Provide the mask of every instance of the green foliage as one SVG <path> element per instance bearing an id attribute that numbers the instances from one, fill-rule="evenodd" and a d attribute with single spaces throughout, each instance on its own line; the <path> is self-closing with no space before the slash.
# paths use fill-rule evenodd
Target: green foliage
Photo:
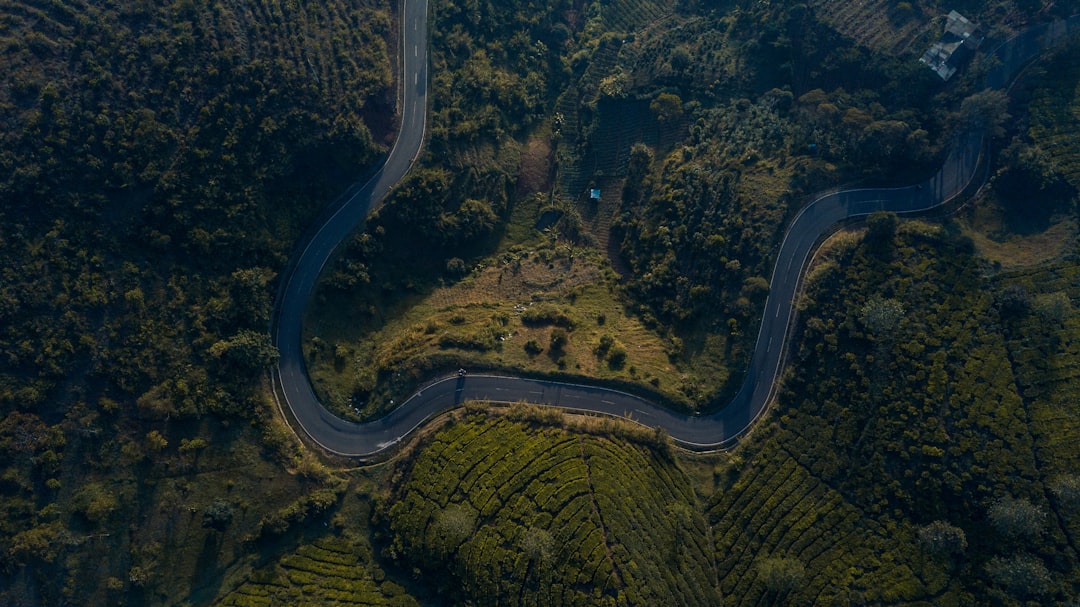
<path id="1" fill-rule="evenodd" d="M 235 513 L 235 507 L 233 503 L 228 500 L 218 498 L 211 505 L 204 510 L 202 517 L 202 523 L 203 527 L 213 528 L 218 531 L 224 531 L 232 521 Z"/>
<path id="2" fill-rule="evenodd" d="M 460 602 L 469 601 L 474 604 L 599 605 L 715 604 L 717 597 L 712 587 L 712 559 L 708 549 L 707 530 L 685 476 L 672 461 L 639 444 L 597 435 L 577 435 L 564 430 L 515 422 L 501 417 L 489 422 L 482 418 L 459 422 L 439 432 L 403 471 L 402 481 L 383 508 L 392 541 L 386 552 L 416 567 L 415 571 Z"/>
<path id="3" fill-rule="evenodd" d="M 540 303 L 528 307 L 521 315 L 522 322 L 529 325 L 554 325 L 566 329 L 573 329 L 575 323 L 573 319 L 567 311 L 553 304 L 547 303 Z"/>
<path id="4" fill-rule="evenodd" d="M 1040 560 L 1028 554 L 1019 553 L 1008 557 L 994 557 L 986 565 L 986 573 L 994 583 L 1008 590 L 1020 598 L 1034 597 L 1046 594 L 1053 587 L 1050 572 Z"/>
<path id="5" fill-rule="evenodd" d="M 896 234 L 898 220 L 895 214 L 882 211 L 878 211 L 870 215 L 867 219 L 868 232 L 867 237 L 867 241 L 885 251 L 890 251 Z"/>
<path id="6" fill-rule="evenodd" d="M 209 353 L 214 357 L 222 360 L 229 369 L 248 374 L 254 374 L 268 367 L 277 361 L 278 353 L 276 349 L 271 343 L 269 334 L 248 330 L 243 330 L 230 338 L 216 342 L 209 349 Z"/>
<path id="7" fill-rule="evenodd" d="M 965 531 L 944 521 L 936 520 L 927 525 L 917 527 L 916 536 L 923 549 L 933 556 L 945 558 L 963 554 L 968 547 Z"/>
<path id="8" fill-rule="evenodd" d="M 350 537 L 337 537 L 329 536 L 303 545 L 267 566 L 252 573 L 240 586 L 224 595 L 215 604 L 225 607 L 268 607 L 274 605 L 313 605 L 413 607 L 419 604 L 396 583 L 385 579 L 385 574 L 374 560 L 371 547 L 367 542 Z"/>
<path id="9" fill-rule="evenodd" d="M 921 577 L 921 585 L 906 581 L 894 589 L 911 600 L 943 593 L 960 603 L 1008 600 L 1000 593 L 1064 601 L 1079 571 L 1074 553 L 1062 548 L 1076 532 L 1075 518 L 1053 493 L 1054 480 L 1076 473 L 1078 427 L 1064 414 L 1077 383 L 1074 365 L 1077 315 L 1071 303 L 1077 296 L 1075 263 L 995 278 L 974 258 L 962 238 L 909 223 L 898 225 L 893 255 L 883 259 L 869 242 L 835 251 L 834 263 L 819 269 L 808 284 L 790 370 L 779 398 L 776 445 L 766 441 L 754 467 L 743 472 L 735 486 L 743 496 L 756 485 L 766 492 L 768 471 L 791 458 L 872 522 L 863 524 L 872 539 L 874 529 L 891 529 L 889 535 L 910 540 L 888 540 L 879 550 Z M 903 314 L 888 314 L 888 340 L 882 340 L 870 313 L 889 302 Z M 1036 586 L 1020 589 L 1009 571 L 1028 569 Z M 820 575 L 818 566 L 806 561 L 808 586 Z M 733 508 L 727 490 L 714 512 Z M 787 529 L 796 521 L 780 519 L 766 524 Z M 734 590 L 738 596 L 755 597 L 749 585 Z M 1021 544 L 1031 557 L 1010 557 Z M 1046 313 L 1013 312 L 1043 306 Z M 909 551 L 916 544 L 931 560 Z M 846 550 L 857 549 L 859 542 L 845 541 Z M 1062 321 L 1048 324 L 1047 317 L 1060 315 Z M 873 595 L 860 591 L 858 603 Z M 873 586 L 889 589 L 894 581 Z M 854 592 L 840 583 L 838 591 Z"/>
<path id="10" fill-rule="evenodd" d="M 806 576 L 805 566 L 797 559 L 780 557 L 764 559 L 758 563 L 758 573 L 764 586 L 768 592 L 780 595 L 786 595 L 799 589 L 802 585 Z"/>
<path id="11" fill-rule="evenodd" d="M 657 120 L 661 122 L 668 122 L 678 120 L 683 115 L 682 100 L 678 95 L 667 93 L 661 93 L 650 103 L 650 110 L 657 116 Z"/>
<path id="12" fill-rule="evenodd" d="M 341 493 L 331 488 L 323 488 L 314 490 L 277 511 L 264 516 L 259 523 L 260 533 L 264 536 L 282 535 L 295 525 L 300 525 L 306 522 L 312 517 L 326 513 L 337 503 Z"/>
<path id="13" fill-rule="evenodd" d="M 1036 540 L 1045 530 L 1047 514 L 1040 508 L 1024 498 L 1018 499 L 1009 496 L 1005 496 L 994 500 L 988 510 L 988 518 L 999 533 L 1006 538 L 1015 539 Z"/>
<path id="14" fill-rule="evenodd" d="M 389 121 L 370 119 L 386 112 L 393 94 L 387 39 L 391 32 L 389 12 L 348 0 L 304 4 L 263 0 L 243 4 L 121 0 L 57 2 L 20 0 L 4 5 L 0 81 L 0 355 L 0 604 L 119 604 L 135 600 L 126 593 L 138 586 L 150 602 L 179 603 L 216 568 L 216 552 L 243 554 L 236 541 L 265 513 L 292 499 L 290 482 L 257 455 L 269 410 L 259 391 L 265 368 L 275 357 L 266 333 L 279 269 L 314 216 L 384 151 Z M 251 506 L 238 510 L 225 533 L 203 530 L 184 502 L 207 503 L 226 489 L 200 475 L 211 465 L 218 474 L 239 462 L 253 474 Z M 215 533 L 215 550 L 198 559 L 207 533 Z M 217 449 L 229 448 L 229 464 Z"/>

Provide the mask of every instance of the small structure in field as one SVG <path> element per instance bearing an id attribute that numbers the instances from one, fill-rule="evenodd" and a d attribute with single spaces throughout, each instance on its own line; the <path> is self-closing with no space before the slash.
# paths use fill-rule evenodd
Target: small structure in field
<path id="1" fill-rule="evenodd" d="M 953 9 L 948 15 L 944 35 L 924 53 L 919 61 L 930 67 L 943 80 L 947 81 L 956 73 L 958 66 L 971 57 L 982 41 L 982 37 L 978 31 L 978 26 Z"/>

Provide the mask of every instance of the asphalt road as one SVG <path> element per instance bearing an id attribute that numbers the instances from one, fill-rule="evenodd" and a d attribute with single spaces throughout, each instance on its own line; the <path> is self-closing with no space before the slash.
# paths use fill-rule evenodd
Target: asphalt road
<path id="1" fill-rule="evenodd" d="M 412 166 L 422 147 L 426 122 L 427 92 L 427 0 L 406 0 L 402 11 L 401 92 L 402 122 L 397 142 L 379 172 L 358 190 L 321 226 L 291 263 L 280 288 L 272 334 L 281 356 L 274 375 L 279 402 L 288 409 L 288 416 L 310 439 L 331 453 L 353 457 L 372 456 L 393 446 L 431 417 L 471 400 L 505 403 L 527 402 L 628 418 L 649 427 L 662 427 L 677 443 L 695 450 L 721 449 L 731 445 L 766 411 L 780 373 L 795 300 L 807 262 L 820 240 L 839 222 L 883 210 L 902 214 L 930 210 L 958 196 L 982 174 L 979 169 L 985 136 L 980 130 L 959 135 L 951 153 L 933 178 L 906 187 L 845 190 L 822 195 L 802 209 L 790 225 L 778 253 L 754 353 L 742 387 L 731 403 L 710 416 L 693 416 L 677 413 L 633 395 L 601 387 L 503 376 L 473 374 L 438 379 L 418 391 L 383 419 L 361 424 L 344 421 L 329 413 L 317 400 L 306 373 L 301 345 L 302 315 L 322 269 L 340 243 L 344 241 Z M 985 78 L 990 88 L 1002 88 L 1032 59 L 1080 29 L 1080 16 L 1030 29 L 992 51 L 1000 61 Z"/>

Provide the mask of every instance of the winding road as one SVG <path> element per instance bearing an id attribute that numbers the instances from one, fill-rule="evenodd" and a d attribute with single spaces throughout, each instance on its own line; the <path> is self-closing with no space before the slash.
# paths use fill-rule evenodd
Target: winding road
<path id="1" fill-rule="evenodd" d="M 949 202 L 975 183 L 984 146 L 983 132 L 961 134 L 939 171 L 929 180 L 905 187 L 845 190 L 821 195 L 801 210 L 790 224 L 777 255 L 755 349 L 741 389 L 728 405 L 710 416 L 693 416 L 677 413 L 642 398 L 607 388 L 535 379 L 475 374 L 438 379 L 420 390 L 382 419 L 359 424 L 345 421 L 328 412 L 317 399 L 306 372 L 302 349 L 302 317 L 321 271 L 334 252 L 413 165 L 423 146 L 427 112 L 427 0 L 403 0 L 400 59 L 402 120 L 398 138 L 380 170 L 350 195 L 297 252 L 280 283 L 271 336 L 281 356 L 273 372 L 275 392 L 286 419 L 327 452 L 349 457 L 366 458 L 391 448 L 430 418 L 470 400 L 504 403 L 525 402 L 628 418 L 649 427 L 664 429 L 679 446 L 701 451 L 724 449 L 734 444 L 768 408 L 780 373 L 795 300 L 808 261 L 817 244 L 837 223 L 881 210 L 904 214 L 925 211 Z M 1059 44 L 1080 28 L 1080 16 L 1030 28 L 991 52 L 1000 62 L 986 73 L 987 88 L 1003 89 L 1023 67 L 1048 48 Z"/>

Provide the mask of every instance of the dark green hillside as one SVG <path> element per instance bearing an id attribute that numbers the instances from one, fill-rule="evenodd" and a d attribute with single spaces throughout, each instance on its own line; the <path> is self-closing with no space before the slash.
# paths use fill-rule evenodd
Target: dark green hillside
<path id="1" fill-rule="evenodd" d="M 0 605 L 152 604 L 207 600 L 216 593 L 223 572 L 245 561 L 255 549 L 269 551 L 299 523 L 322 512 L 337 500 L 332 479 L 313 461 L 304 462 L 260 385 L 266 366 L 277 357 L 266 334 L 277 272 L 315 215 L 378 157 L 392 133 L 393 90 L 388 49 L 392 20 L 385 7 L 359 1 L 230 3 L 22 0 L 4 3 L 0 16 L 0 468 Z"/>
<path id="2" fill-rule="evenodd" d="M 708 531 L 688 480 L 677 464 L 653 445 L 611 437 L 611 427 L 584 434 L 502 418 L 491 421 L 479 415 L 440 431 L 409 465 L 386 507 L 392 542 L 385 552 L 412 563 L 421 577 L 458 600 L 480 605 L 716 605 L 715 574 Z"/>
<path id="3" fill-rule="evenodd" d="M 1015 604 L 1020 598 L 1051 604 L 1076 598 L 1078 575 L 1076 481 L 1080 466 L 1072 392 L 1075 381 L 1075 262 L 1023 275 L 993 276 L 971 252 L 970 243 L 941 227 L 910 223 L 893 239 L 846 240 L 813 272 L 774 426 L 729 474 L 738 480 L 719 493 L 712 511 L 720 557 L 721 591 L 750 603 L 772 591 L 746 558 L 723 560 L 722 555 L 734 552 L 756 559 L 782 557 L 797 560 L 807 584 L 791 594 L 796 601 L 904 603 L 923 600 L 939 604 Z"/>

